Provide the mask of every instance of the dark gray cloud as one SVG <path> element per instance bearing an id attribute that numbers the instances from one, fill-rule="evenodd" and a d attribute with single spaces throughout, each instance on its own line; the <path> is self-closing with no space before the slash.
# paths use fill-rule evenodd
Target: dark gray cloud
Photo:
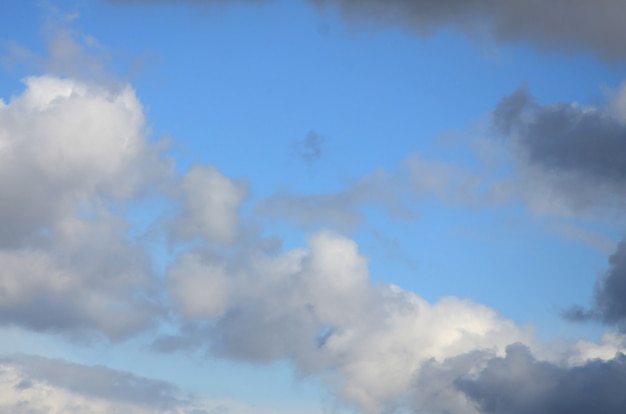
<path id="1" fill-rule="evenodd" d="M 617 326 L 623 330 L 626 329 L 626 241 L 622 240 L 618 245 L 615 251 L 609 258 L 609 268 L 605 273 L 596 283 L 594 294 L 594 302 L 591 308 L 585 308 L 578 306 L 572 308 L 565 312 L 565 317 L 574 321 L 585 321 L 591 319 L 599 320 L 604 323 Z"/>
<path id="2" fill-rule="evenodd" d="M 626 395 L 623 391 L 626 386 L 626 356 L 619 354 L 613 359 L 607 361 L 593 360 L 579 366 L 564 367 L 548 362 L 538 361 L 524 345 L 512 345 L 507 348 L 506 357 L 491 358 L 477 375 L 461 377 L 455 381 L 455 386 L 474 402 L 480 412 L 498 414 L 589 414 L 618 414 L 626 412 Z"/>
<path id="3" fill-rule="evenodd" d="M 568 52 L 583 50 L 590 51 L 606 59 L 621 59 L 626 57 L 626 46 L 623 41 L 626 36 L 626 27 L 623 23 L 626 18 L 626 3 L 613 0 L 599 0 L 592 2 L 581 0 L 522 1 L 516 0 L 451 0 L 447 1 L 427 0 L 308 0 L 319 8 L 332 7 L 337 8 L 347 17 L 384 23 L 406 25 L 422 35 L 428 35 L 442 28 L 452 28 L 463 32 L 474 38 L 486 37 L 502 43 L 526 42 L 541 50 Z M 134 3 L 155 3 L 220 4 L 242 0 L 108 0 L 115 4 Z M 247 0 L 251 3 L 262 3 L 264 0 Z"/>
<path id="4" fill-rule="evenodd" d="M 626 49 L 620 39 L 626 34 L 626 30 L 621 22 L 626 16 L 626 7 L 623 3 L 610 0 L 602 0 L 591 3 L 583 0 L 561 0 L 522 2 L 515 0 L 453 0 L 449 1 L 421 0 L 312 0 L 318 4 L 335 4 L 351 15 L 363 16 L 379 20 L 406 23 L 422 34 L 429 34 L 442 27 L 449 27 L 462 30 L 472 36 L 487 35 L 499 42 L 528 42 L 542 50 L 559 50 L 568 52 L 581 49 L 591 50 L 605 58 L 626 58 Z"/>
<path id="5" fill-rule="evenodd" d="M 501 101 L 493 112 L 493 125 L 497 134 L 505 138 L 517 161 L 518 175 L 516 191 L 529 203 L 544 207 L 552 204 L 561 213 L 576 214 L 595 211 L 616 213 L 620 215 L 626 205 L 626 129 L 624 103 L 625 89 L 618 90 L 603 106 L 585 106 L 574 103 L 543 105 L 536 102 L 526 89 L 522 88 Z"/>
<path id="6" fill-rule="evenodd" d="M 526 89 L 521 89 L 503 99 L 494 111 L 494 122 L 499 132 L 510 136 L 514 136 L 530 162 L 544 169 L 594 179 L 601 183 L 605 182 L 622 184 L 626 176 L 626 125 L 606 108 L 585 107 L 575 104 L 559 104 L 543 106 L 535 102 Z"/>

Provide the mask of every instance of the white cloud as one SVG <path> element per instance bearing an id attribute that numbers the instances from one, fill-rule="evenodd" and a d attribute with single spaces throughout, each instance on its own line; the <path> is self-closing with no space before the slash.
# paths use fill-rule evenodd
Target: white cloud
<path id="1" fill-rule="evenodd" d="M 158 309 L 150 300 L 155 281 L 151 275 L 150 264 L 145 252 L 127 236 L 130 225 L 119 211 L 114 211 L 111 205 L 133 201 L 155 183 L 169 175 L 169 166 L 146 141 L 143 108 L 130 86 L 108 89 L 90 83 L 44 76 L 27 78 L 25 91 L 0 106 L 0 266 L 1 270 L 0 287 L 0 320 L 4 323 L 16 323 L 35 330 L 59 332 L 73 337 L 100 332 L 116 340 L 150 325 Z"/>
<path id="2" fill-rule="evenodd" d="M 84 207 L 92 208 L 107 197 L 124 200 L 132 197 L 154 178 L 164 172 L 165 165 L 158 162 L 157 156 L 145 141 L 143 109 L 131 87 L 123 87 L 118 90 L 107 90 L 93 85 L 72 80 L 48 77 L 26 78 L 26 91 L 0 107 L 0 223 L 3 229 L 0 233 L 0 243 L 13 245 L 43 228 L 48 228 L 69 217 L 75 217 Z"/>
<path id="3" fill-rule="evenodd" d="M 181 258 L 170 270 L 170 289 L 184 316 L 192 316 L 193 321 L 202 316 L 212 323 L 211 328 L 192 331 L 187 338 L 179 338 L 179 344 L 194 346 L 204 343 L 216 353 L 233 359 L 264 361 L 289 358 L 302 374 L 319 374 L 336 387 L 338 395 L 354 403 L 367 413 L 378 413 L 386 405 L 406 396 L 414 376 L 424 362 L 433 358 L 441 360 L 477 349 L 488 348 L 499 354 L 512 342 L 531 343 L 531 333 L 500 317 L 494 310 L 467 300 L 445 298 L 433 304 L 395 286 L 371 285 L 366 261 L 353 241 L 331 232 L 322 232 L 311 236 L 308 249 L 293 250 L 277 256 L 268 256 L 255 251 L 230 259 L 195 253 Z M 203 303 L 197 292 L 205 292 Z"/>

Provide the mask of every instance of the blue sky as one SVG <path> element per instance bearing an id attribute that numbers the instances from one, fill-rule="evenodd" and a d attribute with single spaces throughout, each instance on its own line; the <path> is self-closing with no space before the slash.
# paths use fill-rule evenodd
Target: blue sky
<path id="1" fill-rule="evenodd" d="M 623 242 L 626 157 L 626 88 L 622 87 L 626 50 L 621 43 L 626 7 L 607 0 L 589 4 L 559 1 L 525 5 L 514 1 L 433 4 L 425 0 L 361 1 L 60 0 L 11 2 L 0 6 L 0 352 L 0 412 L 177 413 L 425 413 L 624 413 L 626 400 L 612 393 L 608 384 L 625 384 L 626 246 Z M 580 384 L 597 391 L 580 392 Z"/>

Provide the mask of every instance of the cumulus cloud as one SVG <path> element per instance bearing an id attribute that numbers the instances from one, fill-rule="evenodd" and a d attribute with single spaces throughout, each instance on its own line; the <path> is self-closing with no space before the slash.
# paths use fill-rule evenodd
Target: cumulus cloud
<path id="1" fill-rule="evenodd" d="M 147 255 L 128 235 L 130 224 L 114 209 L 145 194 L 169 173 L 169 166 L 146 140 L 143 108 L 130 86 L 105 88 L 93 83 L 43 76 L 26 78 L 24 92 L 7 102 L 0 101 L 0 289 L 0 322 L 25 326 L 36 330 L 60 332 L 72 337 L 100 331 L 111 338 L 120 338 L 150 325 L 157 309 L 151 298 L 155 282 Z"/>
<path id="2" fill-rule="evenodd" d="M 217 256 L 215 252 L 191 251 L 181 256 L 168 272 L 169 291 L 186 326 L 179 335 L 159 338 L 154 347 L 167 352 L 188 347 L 206 349 L 213 354 L 237 360 L 265 362 L 288 359 L 293 362 L 297 371 L 304 375 L 320 375 L 343 398 L 355 404 L 365 413 L 377 413 L 406 395 L 413 377 L 423 362 L 431 358 L 441 360 L 479 348 L 488 348 L 501 353 L 509 343 L 519 341 L 530 343 L 531 333 L 502 318 L 493 310 L 470 301 L 449 297 L 432 304 L 395 286 L 371 284 L 366 261 L 353 241 L 332 232 L 319 232 L 310 238 L 308 248 L 292 250 L 278 255 L 270 255 L 255 251 L 243 252 L 232 257 Z"/>
<path id="3" fill-rule="evenodd" d="M 81 210 L 94 208 L 107 199 L 128 200 L 137 195 L 150 181 L 162 174 L 164 165 L 160 164 L 154 151 L 145 141 L 143 109 L 134 92 L 129 86 L 116 90 L 103 89 L 96 85 L 72 80 L 44 76 L 25 79 L 26 90 L 6 103 L 0 101 L 0 218 L 0 245 L 14 247 L 38 230 L 49 228 L 69 217 L 74 217 Z"/>
<path id="4" fill-rule="evenodd" d="M 540 50 L 567 52 L 590 51 L 606 59 L 622 59 L 626 57 L 626 48 L 620 40 L 626 36 L 626 29 L 622 23 L 626 16 L 626 5 L 614 0 L 604 0 L 589 2 L 582 0 L 552 0 L 548 2 L 522 2 L 515 0 L 457 0 L 451 1 L 415 0 L 310 0 L 311 3 L 321 8 L 331 7 L 340 9 L 346 17 L 407 26 L 425 37 L 443 28 L 451 28 L 465 33 L 473 38 L 487 37 L 502 43 L 528 42 Z M 185 3 L 194 5 L 209 4 L 222 4 L 231 0 L 109 0 L 114 3 Z M 250 3 L 263 3 L 264 0 L 249 0 Z"/>

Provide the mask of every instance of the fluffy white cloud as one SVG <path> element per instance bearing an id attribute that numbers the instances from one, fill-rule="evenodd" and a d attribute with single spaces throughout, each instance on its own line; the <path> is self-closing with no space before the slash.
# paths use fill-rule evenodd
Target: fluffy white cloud
<path id="1" fill-rule="evenodd" d="M 367 413 L 378 413 L 387 405 L 406 396 L 411 387 L 412 379 L 423 363 L 431 359 L 441 360 L 477 349 L 487 348 L 501 354 L 507 345 L 514 342 L 531 343 L 531 334 L 499 316 L 494 310 L 467 300 L 446 297 L 433 305 L 411 293 L 394 286 L 371 284 L 366 261 L 353 241 L 331 232 L 322 232 L 311 236 L 308 249 L 293 250 L 273 257 L 254 251 L 230 259 L 196 251 L 182 257 L 169 271 L 169 288 L 182 314 L 192 321 L 204 318 L 211 326 L 207 329 L 192 329 L 178 339 L 178 346 L 208 345 L 214 353 L 236 359 L 263 361 L 289 358 L 302 374 L 319 374 L 336 387 L 340 396 L 354 403 Z"/>
<path id="2" fill-rule="evenodd" d="M 159 174 L 165 166 L 157 161 L 157 156 L 145 139 L 143 109 L 132 88 L 127 86 L 112 90 L 68 79 L 39 77 L 25 79 L 26 91 L 0 106 L 0 221 L 2 228 L 0 243 L 14 245 L 35 231 L 55 225 L 59 220 L 77 215 L 81 208 L 90 207 L 106 198 L 127 199 L 133 196 L 152 178 Z"/>
<path id="3" fill-rule="evenodd" d="M 23 93 L 0 105 L 0 270 L 0 322 L 18 324 L 36 330 L 59 332 L 74 337 L 99 332 L 117 340 L 151 324 L 158 308 L 152 299 L 156 281 L 151 274 L 151 266 L 145 252 L 127 235 L 130 227 L 123 215 L 122 203 L 131 202 L 169 174 L 169 165 L 160 159 L 157 150 L 146 141 L 143 108 L 130 86 L 105 88 L 91 83 L 43 76 L 26 79 Z"/>

